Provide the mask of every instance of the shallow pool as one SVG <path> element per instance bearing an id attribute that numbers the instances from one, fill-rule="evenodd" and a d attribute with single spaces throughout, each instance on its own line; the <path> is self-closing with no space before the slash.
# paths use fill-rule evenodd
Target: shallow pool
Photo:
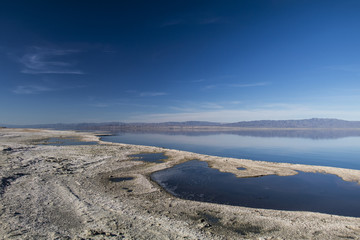
<path id="1" fill-rule="evenodd" d="M 143 153 L 141 154 L 136 154 L 128 156 L 130 157 L 134 160 L 142 161 L 146 162 L 161 163 L 168 158 L 163 154 L 165 153 Z"/>
<path id="2" fill-rule="evenodd" d="M 209 168 L 206 162 L 196 160 L 192 160 L 152 174 L 151 178 L 172 194 L 183 199 L 257 208 L 299 211 L 309 211 L 348 216 L 360 217 L 360 210 L 359 206 L 360 198 L 360 187 L 357 183 L 344 181 L 340 178 L 334 175 L 327 174 L 299 172 L 299 174 L 292 176 L 275 176 L 275 175 L 252 178 L 237 178 L 234 174 L 221 172 L 216 169 Z"/>

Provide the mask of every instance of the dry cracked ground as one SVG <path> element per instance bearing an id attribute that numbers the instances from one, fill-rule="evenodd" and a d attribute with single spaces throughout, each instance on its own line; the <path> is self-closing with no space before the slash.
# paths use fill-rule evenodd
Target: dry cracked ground
<path id="1" fill-rule="evenodd" d="M 174 150 L 151 147 L 101 142 L 98 137 L 89 133 L 62 131 L 23 129 L 11 129 L 1 128 L 0 133 L 0 239 L 7 239 L 360 239 L 360 219 L 318 213 L 270 210 L 231 206 L 179 199 L 170 195 L 149 179 L 151 173 L 193 159 L 205 160 L 213 167 L 225 172 L 232 172 L 239 176 L 256 176 L 272 174 L 283 175 L 294 175 L 296 170 L 333 173 L 349 181 L 360 181 L 360 171 L 301 165 L 281 164 L 215 157 Z M 163 152 L 169 157 L 164 163 L 158 164 L 135 161 L 128 156 L 142 152 Z M 56 146 L 44 144 L 49 138 L 70 138 L 86 141 L 99 141 L 97 145 Z M 128 181 L 113 182 L 108 179 L 121 177 L 134 178 Z M 247 171 L 235 171 L 240 166 L 246 167 Z"/>

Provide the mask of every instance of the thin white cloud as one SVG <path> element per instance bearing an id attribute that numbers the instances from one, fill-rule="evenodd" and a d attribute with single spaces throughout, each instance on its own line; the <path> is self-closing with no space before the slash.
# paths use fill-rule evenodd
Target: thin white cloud
<path id="1" fill-rule="evenodd" d="M 232 101 L 228 102 L 228 104 L 239 105 L 237 104 L 241 104 L 244 102 L 240 101 Z"/>
<path id="2" fill-rule="evenodd" d="M 131 107 L 132 108 L 159 108 L 159 106 L 158 105 L 144 104 L 143 101 L 140 101 L 140 103 L 137 103 L 135 99 L 135 102 L 134 99 L 125 99 L 127 98 L 121 99 L 110 99 L 103 101 L 97 101 L 96 99 L 92 98 L 90 98 L 91 103 L 88 104 L 88 106 L 99 108 L 116 107 L 116 109 L 123 108 Z"/>
<path id="3" fill-rule="evenodd" d="M 173 110 L 179 112 L 197 112 L 205 110 L 209 110 L 224 109 L 223 103 L 227 104 L 227 102 L 222 102 L 218 103 L 214 102 L 206 102 L 186 101 L 174 101 L 176 105 L 167 107 L 171 110 Z"/>
<path id="4" fill-rule="evenodd" d="M 217 103 L 207 102 L 200 104 L 199 106 L 203 108 L 210 109 L 221 109 L 225 108 L 221 105 Z"/>
<path id="5" fill-rule="evenodd" d="M 126 101 L 124 102 L 118 102 L 113 105 L 115 105 L 128 107 L 145 108 L 159 108 L 159 106 L 158 105 L 144 104 L 138 103 L 134 103 Z"/>
<path id="6" fill-rule="evenodd" d="M 103 103 L 93 103 L 95 104 L 90 104 L 90 106 L 98 108 L 104 108 L 109 107 L 109 104 Z"/>
<path id="7" fill-rule="evenodd" d="M 348 72 L 360 73 L 360 65 L 358 64 L 350 64 L 348 65 L 341 65 L 331 66 L 327 66 L 324 68 L 328 69 L 341 71 Z"/>
<path id="8" fill-rule="evenodd" d="M 256 87 L 269 85 L 269 83 L 267 82 L 258 82 L 256 83 L 239 84 L 228 84 L 225 86 L 232 87 L 243 88 L 252 87 Z"/>
<path id="9" fill-rule="evenodd" d="M 256 120 L 278 120 L 299 119 L 303 119 L 316 117 L 323 118 L 336 118 L 348 120 L 360 120 L 360 112 L 355 109 L 348 109 L 346 110 L 338 108 L 329 109 L 325 109 L 319 106 L 315 107 L 295 105 L 292 107 L 289 105 L 284 105 L 284 108 L 269 108 L 269 106 L 250 109 L 223 109 L 206 111 L 200 110 L 198 111 L 171 113 L 145 114 L 133 116 L 128 121 L 147 122 L 156 122 L 179 121 L 203 121 L 226 122 L 232 122 Z"/>
<path id="10" fill-rule="evenodd" d="M 178 83 L 187 83 L 185 84 L 194 83 L 199 83 L 207 81 L 204 79 L 197 79 L 195 80 L 185 80 L 175 81 Z"/>
<path id="11" fill-rule="evenodd" d="M 172 110 L 173 110 L 177 112 L 194 112 L 195 110 L 195 108 L 187 107 L 170 106 L 169 109 Z"/>
<path id="12" fill-rule="evenodd" d="M 24 69 L 20 72 L 27 74 L 78 74 L 80 75 L 85 73 L 81 71 L 62 70 L 36 70 Z"/>
<path id="13" fill-rule="evenodd" d="M 196 112 L 196 113 L 205 111 L 218 110 L 222 109 L 223 110 L 232 108 L 237 107 L 241 104 L 243 104 L 243 102 L 234 100 L 235 101 L 228 101 L 212 102 L 208 102 L 188 101 L 174 101 L 175 105 L 167 107 L 171 110 L 184 113 L 188 112 L 188 113 L 192 112 Z"/>
<path id="14" fill-rule="evenodd" d="M 259 87 L 266 86 L 270 84 L 271 83 L 265 82 L 258 82 L 254 83 L 243 83 L 225 84 L 214 84 L 205 86 L 204 89 L 208 89 L 225 88 L 242 88 Z"/>
<path id="15" fill-rule="evenodd" d="M 73 55 L 80 52 L 79 50 L 65 49 L 55 49 L 36 47 L 32 47 L 31 50 L 20 58 L 19 61 L 24 67 L 21 72 L 27 74 L 84 74 L 84 72 L 80 70 L 74 68 L 76 64 L 74 61 L 70 61 L 65 58 Z"/>
<path id="16" fill-rule="evenodd" d="M 168 95 L 167 93 L 163 92 L 142 92 L 138 95 L 141 97 L 152 97 L 161 96 Z"/>
<path id="17" fill-rule="evenodd" d="M 54 89 L 43 86 L 25 86 L 22 85 L 18 86 L 12 91 L 16 94 L 38 94 L 44 92 L 54 91 Z"/>
<path id="18" fill-rule="evenodd" d="M 61 91 L 66 90 L 77 89 L 87 87 L 85 86 L 80 85 L 76 86 L 54 86 L 50 87 L 43 85 L 19 85 L 13 90 L 12 91 L 13 93 L 18 94 L 38 94 L 46 92 L 55 91 Z"/>

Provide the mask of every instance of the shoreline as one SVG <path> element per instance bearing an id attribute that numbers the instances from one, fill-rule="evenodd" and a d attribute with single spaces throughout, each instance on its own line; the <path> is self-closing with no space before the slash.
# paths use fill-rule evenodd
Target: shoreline
<path id="1" fill-rule="evenodd" d="M 268 175 L 286 176 L 295 174 L 299 171 L 335 174 L 344 180 L 360 183 L 360 170 L 284 163 L 276 163 L 210 156 L 165 148 L 126 144 L 101 141 L 97 134 L 86 132 L 0 128 L 1 194 L 0 221 L 4 223 L 0 228 L 0 235 L 3 239 L 22 238 L 53 239 L 66 236 L 76 239 L 155 239 L 238 239 L 326 239 L 357 238 L 360 234 L 359 218 L 338 216 L 320 213 L 249 208 L 179 199 L 171 195 L 150 179 L 150 174 L 189 160 L 196 159 L 207 162 L 210 167 L 234 174 L 238 177 L 250 177 Z M 33 144 L 51 137 L 75 137 L 85 141 L 98 141 L 99 145 L 60 146 L 40 145 Z M 127 156 L 142 152 L 162 152 L 169 157 L 164 163 L 156 164 L 133 161 Z M 118 177 L 133 177 L 133 180 L 116 183 L 109 181 L 109 176 Z M 240 172 L 236 167 L 246 167 Z"/>
<path id="2" fill-rule="evenodd" d="M 236 177 L 245 178 L 257 177 L 270 175 L 285 176 L 289 176 L 297 174 L 297 171 L 330 174 L 335 175 L 348 182 L 356 182 L 360 185 L 360 170 L 336 167 L 315 165 L 297 164 L 281 162 L 274 162 L 262 161 L 216 156 L 196 153 L 174 149 L 169 149 L 155 146 L 137 145 L 104 141 L 99 138 L 99 144 L 116 144 L 134 146 L 140 146 L 160 149 L 171 158 L 175 160 L 179 154 L 183 153 L 182 157 L 186 158 L 187 160 L 196 159 L 207 162 L 211 168 L 217 169 L 221 172 L 233 173 Z M 172 166 L 185 162 L 176 160 Z M 238 171 L 238 167 L 246 168 L 246 170 Z M 94 134 L 97 136 L 101 136 L 104 134 Z"/>

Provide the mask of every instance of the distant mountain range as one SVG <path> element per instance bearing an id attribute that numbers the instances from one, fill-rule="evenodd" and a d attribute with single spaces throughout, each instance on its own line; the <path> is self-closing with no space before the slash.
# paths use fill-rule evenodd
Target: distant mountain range
<path id="1" fill-rule="evenodd" d="M 293 120 L 270 120 L 250 121 L 246 121 L 234 123 L 225 124 L 226 126 L 231 127 L 259 128 L 360 128 L 360 121 L 349 121 L 336 119 L 318 118 L 311 118 L 313 119 Z"/>
<path id="2" fill-rule="evenodd" d="M 244 121 L 232 123 L 223 123 L 200 121 L 173 122 L 153 123 L 130 123 L 116 122 L 94 123 L 86 123 L 64 124 L 59 123 L 57 124 L 24 125 L 2 125 L 8 127 L 19 127 L 42 128 L 63 129 L 86 130 L 112 130 L 135 129 L 174 129 L 172 130 L 181 129 L 220 129 L 224 130 L 239 129 L 250 129 L 254 128 L 259 129 L 268 129 L 266 128 L 275 129 L 330 129 L 339 128 L 343 129 L 356 128 L 360 128 L 360 121 L 349 121 L 337 119 L 317 118 L 311 118 L 313 119 L 293 120 L 270 120 L 248 121 Z"/>

